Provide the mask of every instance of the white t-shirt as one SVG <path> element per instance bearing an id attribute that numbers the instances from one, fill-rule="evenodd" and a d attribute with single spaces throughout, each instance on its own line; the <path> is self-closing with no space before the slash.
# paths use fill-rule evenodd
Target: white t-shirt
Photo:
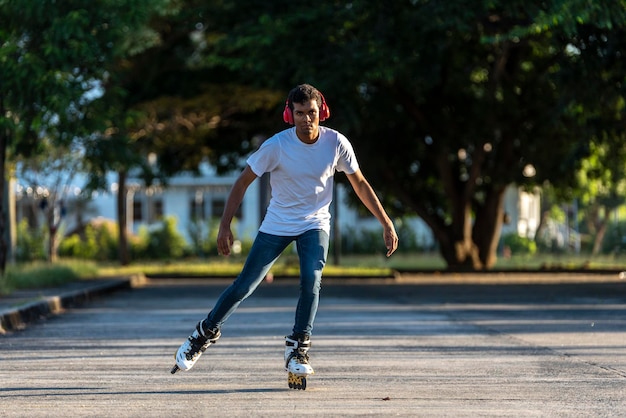
<path id="1" fill-rule="evenodd" d="M 313 229 L 321 229 L 330 233 L 330 217 L 329 207 L 332 199 L 333 175 L 337 170 L 353 175 L 359 168 L 352 146 L 345 136 L 332 129 L 320 126 L 318 140 L 313 144 L 306 144 L 299 140 L 295 132 L 295 127 L 280 132 L 265 141 L 256 152 L 247 159 L 247 163 L 255 174 L 260 177 L 266 172 L 270 172 L 271 199 L 264 219 L 259 230 L 265 233 L 284 236 L 294 236 Z"/>

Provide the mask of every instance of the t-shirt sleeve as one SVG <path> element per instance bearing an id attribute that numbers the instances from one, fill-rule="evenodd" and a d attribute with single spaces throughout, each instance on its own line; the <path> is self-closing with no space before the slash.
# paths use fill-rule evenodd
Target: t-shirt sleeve
<path id="1" fill-rule="evenodd" d="M 249 156 L 246 162 L 257 176 L 260 177 L 265 173 L 273 170 L 277 165 L 280 152 L 280 146 L 279 142 L 270 138 L 261 145 L 258 150 Z"/>
<path id="2" fill-rule="evenodd" d="M 346 137 L 340 134 L 338 136 L 338 152 L 337 171 L 345 172 L 347 174 L 352 174 L 359 170 L 359 165 L 355 154 L 352 145 Z"/>

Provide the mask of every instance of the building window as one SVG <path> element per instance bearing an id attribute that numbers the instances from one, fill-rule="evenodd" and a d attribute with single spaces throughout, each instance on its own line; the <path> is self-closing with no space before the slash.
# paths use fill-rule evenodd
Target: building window
<path id="1" fill-rule="evenodd" d="M 204 201 L 195 198 L 190 201 L 190 219 L 194 220 L 198 220 L 198 221 L 206 219 L 206 213 Z"/>
<path id="2" fill-rule="evenodd" d="M 162 219 L 163 219 L 164 211 L 163 199 L 153 199 L 151 202 L 150 218 L 149 221 L 151 223 L 156 222 Z"/>
<path id="3" fill-rule="evenodd" d="M 164 214 L 164 207 L 163 200 L 154 198 L 142 199 L 141 198 L 133 201 L 133 221 L 140 223 L 144 222 L 153 223 L 162 219 Z"/>
<path id="4" fill-rule="evenodd" d="M 225 208 L 225 203 L 226 203 L 224 199 L 218 199 L 220 198 L 211 200 L 211 217 L 216 218 L 221 218 Z M 237 209 L 237 210 L 234 216 L 241 221 L 243 215 L 242 208 L 241 204 Z"/>
<path id="5" fill-rule="evenodd" d="M 142 222 L 143 220 L 143 206 L 142 201 L 138 200 L 133 200 L 133 221 L 136 222 Z"/>

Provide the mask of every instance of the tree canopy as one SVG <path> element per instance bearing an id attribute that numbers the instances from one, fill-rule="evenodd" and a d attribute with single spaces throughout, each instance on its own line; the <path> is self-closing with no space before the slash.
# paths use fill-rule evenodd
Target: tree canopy
<path id="1" fill-rule="evenodd" d="M 441 248 L 442 255 L 452 268 L 487 268 L 493 265 L 502 219 L 503 189 L 511 183 L 530 186 L 549 181 L 558 187 L 575 187 L 575 174 L 583 157 L 589 154 L 590 142 L 600 138 L 598 132 L 623 127 L 624 63 L 626 8 L 623 1 L 600 5 L 582 1 L 551 1 L 538 4 L 521 1 L 473 1 L 471 7 L 460 1 L 439 2 L 424 0 L 395 2 L 361 1 L 302 4 L 292 9 L 286 0 L 254 5 L 255 14 L 240 14 L 251 6 L 251 1 L 212 2 L 222 19 L 206 29 L 205 64 L 229 68 L 249 82 L 279 87 L 307 81 L 327 92 L 327 101 L 337 110 L 329 124 L 339 127 L 353 140 L 365 171 L 396 215 L 417 214 L 430 226 Z"/>
<path id="2" fill-rule="evenodd" d="M 52 0 L 0 0 L 0 73 L 2 77 L 0 84 L 0 170 L 3 174 L 0 180 L 0 195 L 4 194 L 6 177 L 8 172 L 6 163 L 21 155 L 26 156 L 42 152 L 40 137 L 46 136 L 57 143 L 66 144 L 74 140 L 76 136 L 89 134 L 82 109 L 89 98 L 89 94 L 106 76 L 106 63 L 132 52 L 137 43 L 146 42 L 142 36 L 146 22 L 169 0 L 71 0 L 60 2 Z M 6 261 L 5 223 L 0 221 L 0 271 L 4 272 Z M 0 203 L 0 219 L 6 220 L 5 203 Z M 119 13 L 121 8 L 127 12 Z"/>
<path id="3" fill-rule="evenodd" d="M 509 184 L 530 188 L 548 182 L 564 194 L 580 195 L 585 183 L 575 174 L 594 161 L 611 172 L 613 184 L 621 184 L 624 153 L 611 151 L 622 144 L 625 108 L 626 0 L 598 4 L 584 0 L 554 0 L 542 2 L 491 0 L 460 1 L 407 0 L 392 2 L 365 0 L 294 4 L 286 0 L 259 2 L 249 0 L 181 1 L 113 0 L 53 2 L 0 0 L 0 70 L 7 75 L 0 88 L 2 139 L 16 150 L 35 150 L 40 129 L 56 129 L 58 138 L 72 138 L 80 125 L 95 181 L 106 170 L 125 172 L 132 167 L 145 167 L 145 153 L 158 154 L 158 172 L 165 177 L 181 170 L 191 170 L 204 158 L 225 170 L 237 166 L 240 154 L 253 150 L 252 136 L 271 134 L 280 127 L 280 107 L 289 88 L 304 81 L 322 89 L 333 112 L 328 124 L 343 131 L 352 141 L 364 171 L 394 216 L 418 215 L 429 225 L 450 268 L 491 268 L 503 220 L 503 192 Z M 101 97 L 83 104 L 84 93 L 93 88 L 92 81 L 103 91 Z M 612 157 L 593 160 L 594 154 Z"/>

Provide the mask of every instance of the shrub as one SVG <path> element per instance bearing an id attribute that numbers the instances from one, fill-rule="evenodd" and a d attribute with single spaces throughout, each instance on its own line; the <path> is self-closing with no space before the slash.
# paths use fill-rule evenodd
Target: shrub
<path id="1" fill-rule="evenodd" d="M 77 233 L 64 238 L 59 245 L 59 255 L 65 257 L 103 261 L 115 260 L 117 257 L 119 235 L 117 231 L 117 225 L 112 221 L 103 221 L 87 224 L 81 234 Z"/>
<path id="2" fill-rule="evenodd" d="M 192 220 L 187 227 L 187 231 L 191 241 L 190 246 L 190 253 L 200 257 L 204 257 L 217 255 L 217 237 L 219 230 L 219 218 L 213 218 L 206 221 Z M 244 256 L 248 254 L 254 241 L 250 239 L 239 239 L 235 236 L 235 240 L 239 242 L 240 253 L 232 255 L 235 256 Z M 238 225 L 238 218 L 233 218 L 231 225 L 231 230 L 236 230 Z"/>
<path id="3" fill-rule="evenodd" d="M 511 233 L 503 236 L 502 241 L 503 245 L 508 247 L 511 251 L 511 253 L 516 255 L 527 254 L 535 254 L 537 251 L 537 247 L 536 243 L 532 240 L 526 237 L 522 237 L 515 233 Z"/>
<path id="4" fill-rule="evenodd" d="M 608 228 L 602 244 L 602 252 L 605 254 L 622 254 L 626 253 L 626 221 L 620 221 L 613 224 Z"/>
<path id="5" fill-rule="evenodd" d="M 160 226 L 149 232 L 149 238 L 144 258 L 155 259 L 180 258 L 188 252 L 187 246 L 183 237 L 176 229 L 176 218 L 168 216 L 161 221 Z"/>
<path id="6" fill-rule="evenodd" d="M 27 261 L 43 261 L 47 259 L 46 249 L 47 235 L 44 228 L 31 228 L 26 219 L 23 219 L 17 226 L 16 254 L 15 255 L 16 261 L 24 262 Z"/>
<path id="7" fill-rule="evenodd" d="M 219 228 L 219 219 L 215 218 L 204 221 L 200 220 L 194 220 L 189 223 L 187 227 L 187 231 L 191 240 L 191 250 L 193 254 L 202 257 L 209 255 L 217 254 L 217 246 L 216 241 Z M 235 228 L 237 220 L 234 218 L 230 228 Z"/>
<path id="8" fill-rule="evenodd" d="M 383 238 L 383 232 L 381 226 L 374 229 L 363 229 L 359 230 L 352 227 L 347 227 L 342 231 L 341 238 L 342 252 L 346 254 L 377 254 L 385 251 L 385 246 Z M 399 239 L 398 253 L 410 253 L 419 251 L 424 248 L 419 244 L 417 235 L 408 223 L 396 220 L 396 229 Z"/>
<path id="9" fill-rule="evenodd" d="M 382 236 L 379 231 L 367 230 L 358 230 L 355 228 L 347 227 L 341 235 L 342 252 L 346 254 L 373 254 L 381 251 L 381 248 L 384 248 L 384 244 L 382 241 Z"/>

